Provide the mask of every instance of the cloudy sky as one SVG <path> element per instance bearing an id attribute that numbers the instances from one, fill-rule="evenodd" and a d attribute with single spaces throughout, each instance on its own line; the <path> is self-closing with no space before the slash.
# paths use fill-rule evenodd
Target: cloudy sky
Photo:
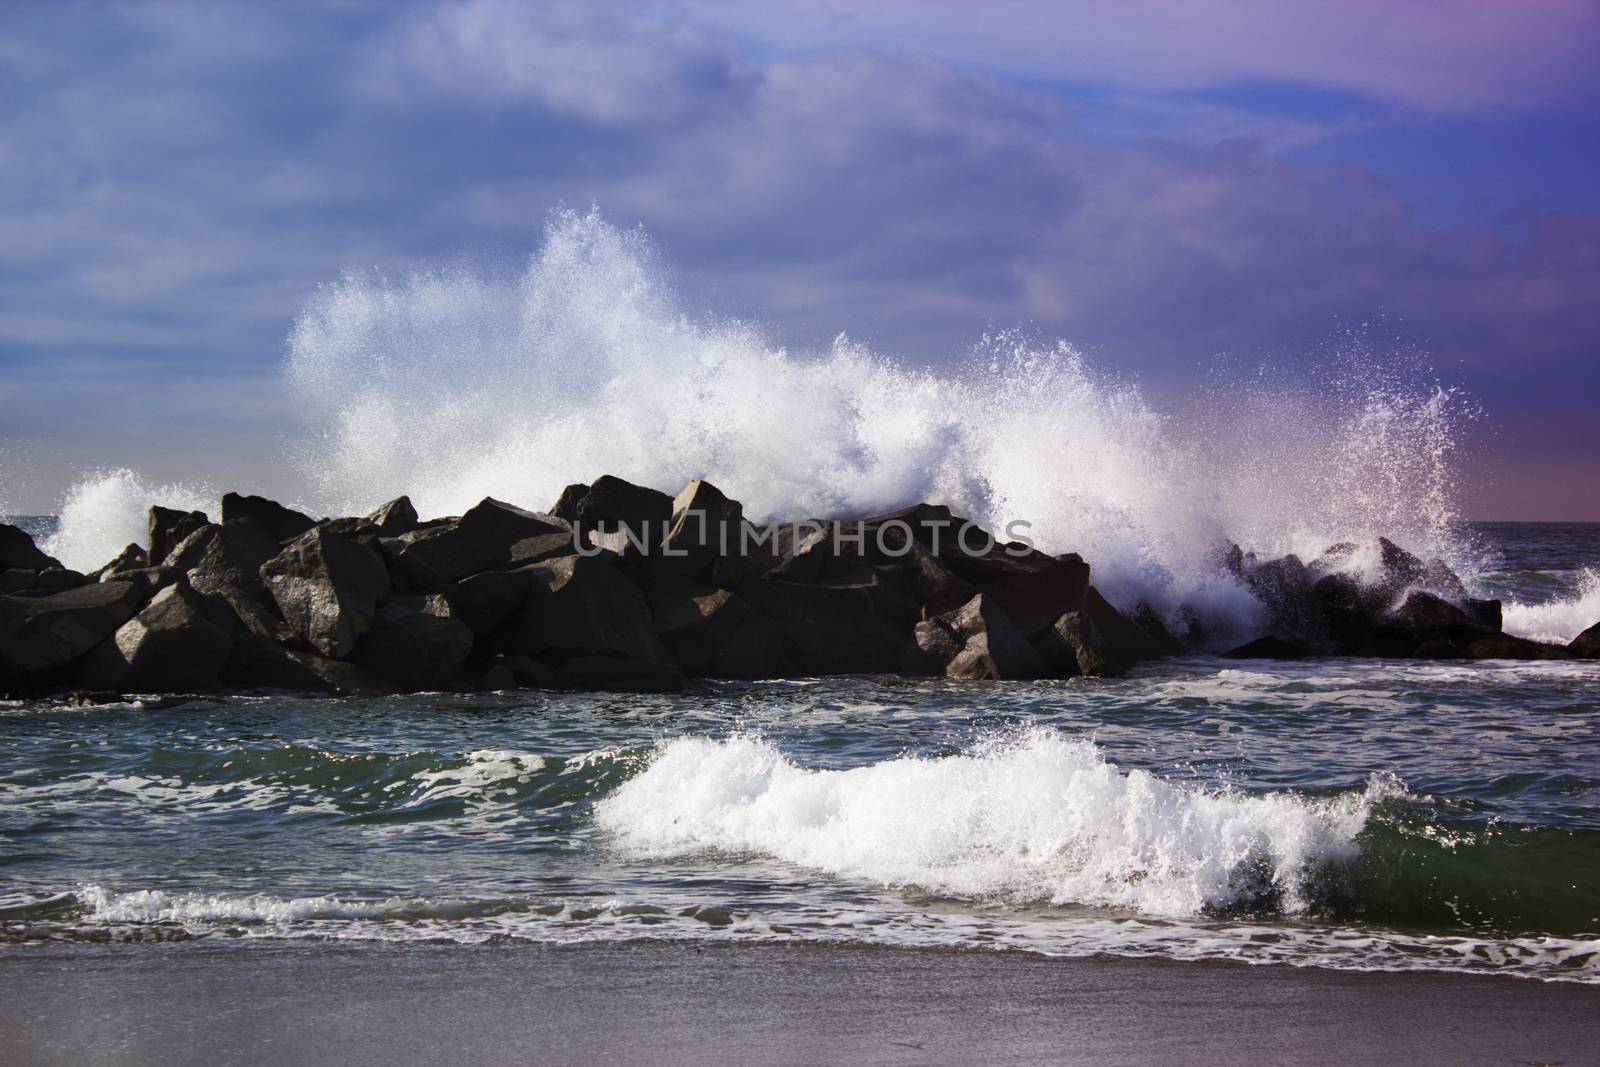
<path id="1" fill-rule="evenodd" d="M 649 233 L 689 307 L 755 321 L 796 350 L 824 346 L 840 331 L 911 363 L 948 366 L 986 330 L 1016 326 L 1067 339 L 1161 398 L 1182 398 L 1217 360 L 1311 369 L 1342 344 L 1417 354 L 1484 407 L 1465 492 L 1476 517 L 1600 518 L 1600 7 L 1579 0 L 1421 2 L 921 3 L 437 3 L 84 4 L 11 0 L 0 11 L 0 475 L 9 507 L 44 511 L 82 467 L 127 463 L 156 477 L 278 485 L 277 446 L 292 411 L 280 374 L 290 324 L 315 290 L 353 266 L 395 272 L 446 262 L 521 263 L 556 208 L 598 206 L 608 219 Z"/>

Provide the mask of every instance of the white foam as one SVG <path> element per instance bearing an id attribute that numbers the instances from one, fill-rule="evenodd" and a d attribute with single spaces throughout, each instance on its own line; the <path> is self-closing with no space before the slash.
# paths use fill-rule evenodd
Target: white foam
<path id="1" fill-rule="evenodd" d="M 721 741 L 688 737 L 667 742 L 647 769 L 596 805 L 597 821 L 630 856 L 669 857 L 707 851 L 755 853 L 839 876 L 890 886 L 914 887 L 956 897 L 1114 906 L 1161 915 L 1195 916 L 1273 892 L 1286 913 L 1305 910 L 1308 886 L 1326 864 L 1355 855 L 1355 840 L 1375 800 L 1400 791 L 1393 779 L 1376 780 L 1364 791 L 1319 801 L 1282 793 L 1253 796 L 1208 792 L 1173 785 L 1139 770 L 1124 771 L 1105 761 L 1095 744 L 1038 728 L 946 759 L 904 757 L 848 771 L 799 768 L 765 740 L 741 736 Z"/>
<path id="2" fill-rule="evenodd" d="M 59 506 L 59 530 L 44 542 L 43 548 L 67 567 L 87 571 L 102 567 L 130 544 L 148 545 L 148 509 L 152 504 L 183 510 L 210 510 L 215 519 L 216 497 L 202 488 L 186 485 L 150 485 L 132 470 L 121 468 L 93 472 L 72 487 Z"/>
<path id="3" fill-rule="evenodd" d="M 1169 610 L 1184 602 L 1248 630 L 1260 605 L 1215 563 L 1221 542 L 1234 539 L 1263 552 L 1315 554 L 1332 541 L 1391 535 L 1419 553 L 1449 556 L 1453 518 L 1451 454 L 1463 406 L 1424 374 L 1411 382 L 1385 369 L 1397 361 L 1347 352 L 1327 370 L 1222 383 L 1183 416 L 1156 409 L 1136 385 L 1095 369 L 1073 347 L 1006 332 L 981 339 L 961 366 L 935 374 L 840 337 L 821 352 L 788 352 L 750 324 L 699 317 L 680 303 L 647 239 L 588 212 L 555 215 L 543 245 L 515 278 L 455 268 L 398 278 L 352 274 L 322 290 L 292 327 L 286 375 L 304 417 L 292 442 L 310 511 L 357 514 L 396 494 L 409 493 L 423 515 L 459 513 L 487 494 L 542 509 L 567 485 L 611 473 L 673 493 L 691 478 L 705 477 L 744 502 L 751 517 L 790 518 L 877 511 L 919 500 L 941 501 L 998 531 L 1015 519 L 1048 552 L 1079 551 L 1094 565 L 1096 585 L 1125 607 L 1143 596 Z M 142 511 L 155 494 L 123 472 L 80 485 L 65 504 L 60 545 L 74 564 L 97 566 L 142 530 Z"/>
<path id="4" fill-rule="evenodd" d="M 1538 641 L 1567 644 L 1585 630 L 1600 623 L 1600 570 L 1586 568 L 1579 574 L 1576 591 L 1570 596 L 1539 603 L 1507 602 L 1502 609 L 1504 632 Z"/>

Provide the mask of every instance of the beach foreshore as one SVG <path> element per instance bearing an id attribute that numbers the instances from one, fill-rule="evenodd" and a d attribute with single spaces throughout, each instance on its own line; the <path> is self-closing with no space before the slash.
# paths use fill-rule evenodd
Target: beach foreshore
<path id="1" fill-rule="evenodd" d="M 441 946 L 215 941 L 160 944 L 8 947 L 0 955 L 0 1062 L 12 1067 L 64 1064 L 373 1064 L 873 1064 L 1060 1063 L 1083 1064 L 1581 1064 L 1600 1047 L 1600 988 L 1489 977 L 1340 972 L 1287 967 L 1106 958 L 1063 960 L 1013 954 L 777 945 L 618 944 Z"/>

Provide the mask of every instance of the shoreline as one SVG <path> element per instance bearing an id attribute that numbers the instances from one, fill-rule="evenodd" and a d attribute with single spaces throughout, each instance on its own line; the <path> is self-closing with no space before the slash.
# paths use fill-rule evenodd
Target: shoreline
<path id="1" fill-rule="evenodd" d="M 1476 976 L 1378 973 L 1100 957 L 1067 961 L 1004 953 L 798 945 L 702 945 L 644 942 L 558 946 L 318 945 L 208 942 L 81 947 L 44 946 L 0 953 L 0 1061 L 16 1067 L 65 1062 L 201 1064 L 584 1063 L 998 1063 L 1347 1064 L 1578 1063 L 1600 1044 L 1600 989 Z"/>

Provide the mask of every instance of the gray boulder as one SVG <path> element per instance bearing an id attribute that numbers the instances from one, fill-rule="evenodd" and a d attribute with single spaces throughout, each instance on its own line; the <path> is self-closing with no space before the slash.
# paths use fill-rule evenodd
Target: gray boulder
<path id="1" fill-rule="evenodd" d="M 260 568 L 261 578 L 286 622 L 304 639 L 325 656 L 337 659 L 347 656 L 370 627 L 378 602 L 389 589 L 389 577 L 381 558 L 370 548 L 315 527 L 292 542 Z"/>
<path id="2" fill-rule="evenodd" d="M 1015 626 L 996 600 L 984 592 L 975 596 L 959 609 L 916 624 L 915 631 L 918 648 L 935 661 L 942 659 L 946 677 L 970 680 L 1027 680 L 1051 677 L 1056 673 Z"/>
<path id="3" fill-rule="evenodd" d="M 190 691 L 212 687 L 232 647 L 233 639 L 209 620 L 196 594 L 184 584 L 173 584 L 159 591 L 143 609 L 86 657 L 81 676 L 82 683 L 90 688 L 159 692 Z"/>
<path id="4" fill-rule="evenodd" d="M 13 569 L 37 571 L 62 567 L 60 563 L 39 549 L 30 535 L 16 526 L 0 523 L 0 570 Z"/>
<path id="5" fill-rule="evenodd" d="M 577 518 L 576 524 L 580 529 L 611 532 L 630 531 L 638 540 L 647 540 L 649 544 L 658 546 L 672 518 L 674 501 L 667 493 L 630 483 L 610 475 L 604 475 L 594 481 L 576 506 Z"/>
<path id="6" fill-rule="evenodd" d="M 648 594 L 657 632 L 672 659 L 691 677 L 760 678 L 773 676 L 779 670 L 783 649 L 783 627 L 753 610 L 747 601 L 730 591 L 686 582 L 653 587 Z"/>
<path id="7" fill-rule="evenodd" d="M 148 523 L 149 532 L 148 557 L 150 565 L 160 565 L 164 563 L 168 554 L 181 542 L 195 531 L 209 524 L 207 517 L 202 511 L 185 512 L 153 505 L 149 510 Z"/>
<path id="8" fill-rule="evenodd" d="M 404 691 L 439 689 L 458 672 L 473 650 L 473 633 L 464 623 L 446 614 L 437 614 L 437 605 L 392 601 L 378 610 L 368 631 L 358 642 L 350 661 L 363 670 Z"/>
<path id="9" fill-rule="evenodd" d="M 191 586 L 198 592 L 209 593 L 226 588 L 238 588 L 253 596 L 264 595 L 260 572 L 261 566 L 279 553 L 282 546 L 259 524 L 249 519 L 234 519 L 219 525 L 208 524 L 197 529 L 171 550 L 162 564 L 186 573 Z"/>
<path id="10" fill-rule="evenodd" d="M 274 540 L 280 543 L 290 541 L 315 525 L 317 520 L 262 496 L 245 496 L 231 492 L 224 495 L 221 501 L 221 518 L 224 525 L 235 519 L 248 519 L 253 521 Z"/>
<path id="11" fill-rule="evenodd" d="M 552 516 L 529 512 L 488 497 L 458 519 L 423 527 L 383 542 L 384 551 L 410 587 L 423 592 L 439 592 L 451 583 L 472 574 L 509 565 L 550 550 L 551 539 L 571 538 L 568 525 Z M 532 551 L 517 552 L 519 544 Z"/>
<path id="12" fill-rule="evenodd" d="M 528 594 L 515 619 L 508 624 L 506 652 L 549 659 L 577 656 L 608 656 L 650 663 L 670 662 L 655 632 L 650 609 L 641 589 L 602 558 L 569 555 L 528 566 L 531 582 Z"/>
<path id="13" fill-rule="evenodd" d="M 107 639 L 137 612 L 143 599 L 140 588 L 129 582 L 96 582 L 41 597 L 0 596 L 0 673 L 25 676 L 37 674 L 68 664 Z"/>

